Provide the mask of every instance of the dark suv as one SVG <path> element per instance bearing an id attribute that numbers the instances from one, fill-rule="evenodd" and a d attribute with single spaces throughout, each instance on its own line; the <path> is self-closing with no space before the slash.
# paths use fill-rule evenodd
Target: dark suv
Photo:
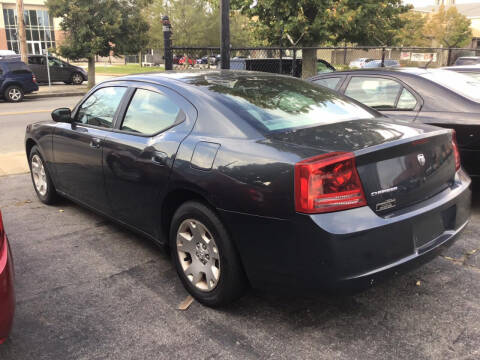
<path id="1" fill-rule="evenodd" d="M 38 90 L 38 87 L 35 76 L 25 63 L 17 60 L 11 61 L 0 61 L 0 96 L 4 98 L 6 101 L 13 102 L 18 102 L 22 101 L 25 94 Z"/>
<path id="2" fill-rule="evenodd" d="M 62 82 L 69 84 L 79 85 L 88 79 L 87 73 L 83 68 L 76 66 L 70 64 L 54 57 L 49 56 L 48 58 L 51 82 Z M 46 57 L 41 55 L 29 55 L 29 65 L 31 69 L 35 74 L 39 83 L 44 83 L 48 82 L 48 73 L 46 63 Z"/>

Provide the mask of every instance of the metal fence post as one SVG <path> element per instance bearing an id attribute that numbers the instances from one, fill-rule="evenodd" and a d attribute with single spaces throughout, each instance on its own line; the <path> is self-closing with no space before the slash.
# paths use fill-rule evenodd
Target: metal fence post
<path id="1" fill-rule="evenodd" d="M 295 77 L 296 73 L 296 49 L 293 49 L 293 55 L 292 59 L 293 57 L 292 64 L 292 76 Z"/>
<path id="2" fill-rule="evenodd" d="M 282 66 L 283 61 L 282 52 L 283 51 L 280 47 L 280 54 L 279 58 L 280 58 L 279 70 L 279 74 L 282 74 L 283 71 Z"/>
<path id="3" fill-rule="evenodd" d="M 171 25 L 169 19 L 170 18 L 166 15 L 162 17 L 163 30 L 164 40 L 164 52 L 165 70 L 172 70 L 173 68 L 173 56 L 171 46 Z"/>

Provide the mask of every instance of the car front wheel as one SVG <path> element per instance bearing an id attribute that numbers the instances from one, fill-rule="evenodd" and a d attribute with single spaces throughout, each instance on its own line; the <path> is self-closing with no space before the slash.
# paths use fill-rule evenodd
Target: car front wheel
<path id="1" fill-rule="evenodd" d="M 178 274 L 187 291 L 197 300 L 207 306 L 216 307 L 225 305 L 237 299 L 244 293 L 247 283 L 240 260 L 227 231 L 218 217 L 211 209 L 201 203 L 192 201 L 184 204 L 177 210 L 172 220 L 170 236 L 170 245 L 173 259 Z"/>
<path id="2" fill-rule="evenodd" d="M 29 162 L 31 173 L 32 180 L 36 194 L 37 193 L 38 198 L 44 203 L 47 204 L 53 204 L 57 198 L 57 194 L 54 186 L 43 159 L 36 145 L 31 150 L 29 157 Z"/>
<path id="3" fill-rule="evenodd" d="M 14 85 L 8 87 L 5 91 L 4 96 L 7 101 L 12 102 L 19 102 L 23 100 L 24 94 L 23 90 L 20 86 Z"/>
<path id="4" fill-rule="evenodd" d="M 82 75 L 79 73 L 74 73 L 71 78 L 71 83 L 74 85 L 80 85 L 82 84 L 84 80 Z"/>

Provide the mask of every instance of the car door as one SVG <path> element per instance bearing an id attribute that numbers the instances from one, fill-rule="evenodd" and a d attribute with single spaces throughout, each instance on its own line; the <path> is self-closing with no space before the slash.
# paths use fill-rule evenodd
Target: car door
<path id="1" fill-rule="evenodd" d="M 398 119 L 410 121 L 415 120 L 422 105 L 422 100 L 415 92 L 404 84 L 394 78 L 379 76 L 360 76 L 354 75 L 349 77 L 346 84 L 342 87 L 345 95 L 379 111 L 384 115 Z"/>
<path id="2" fill-rule="evenodd" d="M 187 100 L 175 92 L 165 87 L 143 84 L 131 88 L 131 99 L 119 118 L 115 131 L 108 134 L 104 141 L 103 159 L 106 189 L 114 213 L 116 218 L 150 235 L 157 236 L 156 232 L 160 223 L 161 206 L 160 197 L 166 189 L 171 170 L 179 145 L 192 129 L 196 116 L 196 110 Z"/>
<path id="3" fill-rule="evenodd" d="M 87 97 L 73 112 L 73 123 L 59 123 L 54 131 L 53 142 L 53 157 L 54 155 L 56 188 L 79 201 L 104 213 L 111 213 L 105 191 L 103 172 L 103 140 L 113 127 L 114 121 L 123 98 L 127 92 L 127 86 L 106 86 L 97 89 Z"/>
<path id="4" fill-rule="evenodd" d="M 70 79 L 70 72 L 69 70 L 63 62 L 58 59 L 51 57 L 49 57 L 49 62 L 51 81 L 57 81 L 68 82 Z"/>
<path id="5" fill-rule="evenodd" d="M 44 64 L 44 62 L 42 62 L 42 57 L 38 56 L 29 56 L 28 59 L 29 67 L 35 75 L 37 80 L 37 82 L 44 82 L 48 81 L 46 74 L 46 68 Z"/>

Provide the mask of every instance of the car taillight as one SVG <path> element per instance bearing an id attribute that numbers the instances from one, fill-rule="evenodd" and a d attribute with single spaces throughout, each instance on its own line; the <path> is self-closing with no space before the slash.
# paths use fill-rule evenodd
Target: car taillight
<path id="1" fill-rule="evenodd" d="M 35 84 L 36 82 L 36 77 L 33 73 L 32 75 L 32 79 Z"/>
<path id="2" fill-rule="evenodd" d="M 456 170 L 457 171 L 460 169 L 461 165 L 460 153 L 459 152 L 458 145 L 456 137 L 456 133 L 454 129 L 453 131 L 452 136 L 452 145 L 454 153 L 455 158 L 455 162 Z"/>
<path id="3" fill-rule="evenodd" d="M 3 248 L 5 237 L 4 228 L 3 224 L 1 210 L 0 213 L 0 258 L 2 257 L 3 253 Z"/>
<path id="4" fill-rule="evenodd" d="M 310 158 L 295 164 L 295 207 L 297 212 L 306 213 L 321 213 L 342 210 L 364 206 L 366 205 L 366 201 L 360 179 L 356 168 L 354 155 L 352 153 L 338 152 L 334 152 Z"/>

